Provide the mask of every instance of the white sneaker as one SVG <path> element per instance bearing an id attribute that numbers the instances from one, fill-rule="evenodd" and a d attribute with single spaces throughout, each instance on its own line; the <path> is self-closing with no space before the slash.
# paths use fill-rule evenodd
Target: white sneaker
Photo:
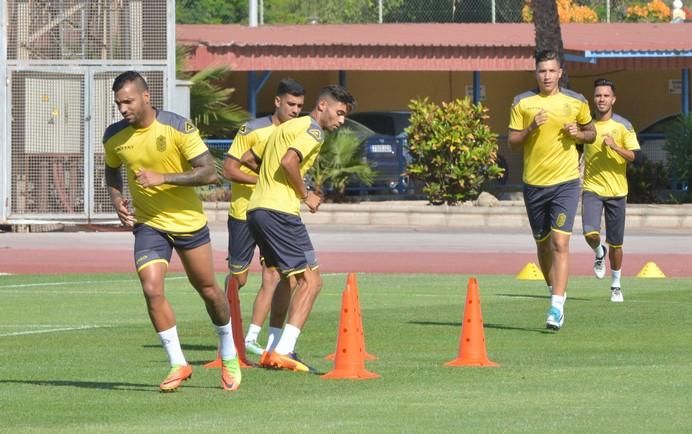
<path id="1" fill-rule="evenodd" d="M 611 302 L 622 303 L 624 300 L 622 293 L 621 288 L 617 287 L 611 287 L 611 295 L 610 300 Z"/>
<path id="2" fill-rule="evenodd" d="M 559 309 L 555 307 L 551 307 L 548 312 L 548 315 L 546 321 L 546 328 L 557 331 L 563 326 L 564 322 L 564 313 L 559 311 Z"/>
<path id="3" fill-rule="evenodd" d="M 252 340 L 253 341 L 245 341 L 245 345 L 246 351 L 252 354 L 260 356 L 263 354 L 264 350 L 256 341 Z"/>
<path id="4" fill-rule="evenodd" d="M 606 263 L 607 249 L 603 244 L 603 256 L 595 258 L 593 269 L 595 274 L 598 279 L 604 279 L 606 272 Z"/>

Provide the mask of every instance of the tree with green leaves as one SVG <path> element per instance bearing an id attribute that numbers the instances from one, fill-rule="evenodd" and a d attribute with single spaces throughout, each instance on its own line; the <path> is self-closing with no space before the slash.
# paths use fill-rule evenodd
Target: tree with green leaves
<path id="1" fill-rule="evenodd" d="M 248 0 L 176 0 L 176 22 L 182 24 L 226 24 L 247 22 L 248 12 Z"/>

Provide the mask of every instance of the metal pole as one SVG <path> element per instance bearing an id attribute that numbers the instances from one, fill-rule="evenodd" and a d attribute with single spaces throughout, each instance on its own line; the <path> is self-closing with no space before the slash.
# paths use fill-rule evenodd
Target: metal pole
<path id="1" fill-rule="evenodd" d="M 492 23 L 496 23 L 496 0 L 492 0 L 491 5 L 492 18 Z"/>
<path id="2" fill-rule="evenodd" d="M 681 109 L 683 115 L 687 116 L 690 112 L 690 69 L 683 69 L 682 72 L 681 82 L 682 86 L 682 105 Z"/>
<path id="3" fill-rule="evenodd" d="M 378 3 L 378 23 L 383 23 L 383 0 L 379 0 Z"/>
<path id="4" fill-rule="evenodd" d="M 9 197 L 8 190 L 10 174 L 10 149 L 9 145 L 10 135 L 8 129 L 8 108 L 10 103 L 7 99 L 7 88 L 8 84 L 7 75 L 7 27 L 6 14 L 7 2 L 3 1 L 0 5 L 0 111 L 0 215 L 0 222 L 7 221 L 9 202 Z"/>
<path id="5" fill-rule="evenodd" d="M 168 110 L 172 108 L 175 93 L 176 79 L 176 47 L 175 4 L 175 0 L 167 0 L 167 57 L 165 77 L 165 90 L 164 109 Z"/>
<path id="6" fill-rule="evenodd" d="M 473 71 L 473 103 L 477 105 L 480 101 L 481 92 L 480 77 L 480 72 L 478 71 Z"/>
<path id="7" fill-rule="evenodd" d="M 606 22 L 609 23 L 610 23 L 610 10 L 611 6 L 610 4 L 610 0 L 606 0 Z"/>
<path id="8" fill-rule="evenodd" d="M 249 11 L 248 22 L 249 27 L 257 27 L 258 25 L 258 0 L 249 0 Z"/>

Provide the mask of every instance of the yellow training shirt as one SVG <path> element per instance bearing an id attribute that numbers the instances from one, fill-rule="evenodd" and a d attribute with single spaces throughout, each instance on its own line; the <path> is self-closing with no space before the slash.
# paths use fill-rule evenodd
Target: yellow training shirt
<path id="1" fill-rule="evenodd" d="M 269 137 L 276 127 L 272 122 L 272 117 L 268 116 L 249 121 L 241 127 L 232 144 L 228 151 L 229 157 L 240 161 L 244 153 L 258 143 L 266 143 Z M 245 222 L 248 203 L 256 184 L 247 184 L 236 182 L 232 182 L 231 187 L 231 200 L 229 210 L 229 215 L 234 218 Z M 247 174 L 255 174 L 252 170 L 242 164 L 240 170 Z"/>
<path id="2" fill-rule="evenodd" d="M 561 88 L 557 94 L 547 96 L 541 94 L 537 89 L 518 95 L 514 100 L 511 110 L 509 128 L 518 131 L 526 129 L 533 121 L 537 113 L 542 109 L 548 114 L 548 121 L 540 126 L 527 137 L 523 149 L 523 182 L 529 185 L 542 187 L 555 185 L 579 178 L 578 159 L 578 153 L 575 146 L 575 140 L 565 133 L 563 129 L 566 124 L 575 122 L 579 125 L 588 125 L 592 120 L 587 101 L 581 94 Z"/>
<path id="3" fill-rule="evenodd" d="M 300 171 L 302 177 L 311 168 L 318 156 L 321 146 L 324 141 L 325 135 L 321 127 L 309 116 L 303 116 L 288 121 L 278 126 L 266 142 L 253 145 L 252 152 L 262 160 L 257 184 L 248 205 L 248 210 L 260 208 L 283 212 L 300 216 L 300 198 L 290 185 L 285 172 L 281 165 L 281 160 L 289 149 L 295 149 L 301 158 Z"/>
<path id="4" fill-rule="evenodd" d="M 641 149 L 630 121 L 614 113 L 611 118 L 605 121 L 595 121 L 597 136 L 593 144 L 584 144 L 584 176 L 583 189 L 602 197 L 625 197 L 628 193 L 628 185 L 626 175 L 627 161 L 604 143 L 604 136 L 609 135 L 613 138 L 616 145 L 622 148 L 633 151 Z"/>
<path id="5" fill-rule="evenodd" d="M 197 130 L 188 120 L 174 113 L 157 110 L 156 119 L 150 126 L 140 129 L 135 128 L 124 120 L 108 126 L 103 138 L 106 165 L 115 169 L 125 165 L 129 189 L 133 202 L 136 222 L 145 224 L 164 231 L 176 233 L 188 233 L 201 229 L 207 222 L 200 199 L 193 187 L 164 184 L 155 187 L 143 188 L 136 181 L 135 172 L 139 169 L 147 169 L 162 173 L 180 173 L 193 169 L 188 161 L 197 157 L 208 151 Z"/>

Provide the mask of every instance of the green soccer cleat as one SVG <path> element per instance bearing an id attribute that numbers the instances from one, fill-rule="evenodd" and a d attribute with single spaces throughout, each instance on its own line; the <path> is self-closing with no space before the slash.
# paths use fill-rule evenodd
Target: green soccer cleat
<path id="1" fill-rule="evenodd" d="M 252 354 L 257 356 L 261 356 L 264 352 L 264 349 L 254 340 L 250 341 L 245 341 L 245 345 L 246 351 Z"/>
<path id="2" fill-rule="evenodd" d="M 222 388 L 227 391 L 237 391 L 240 385 L 242 377 L 238 356 L 234 358 L 230 359 L 223 359 L 221 368 L 222 376 Z"/>

